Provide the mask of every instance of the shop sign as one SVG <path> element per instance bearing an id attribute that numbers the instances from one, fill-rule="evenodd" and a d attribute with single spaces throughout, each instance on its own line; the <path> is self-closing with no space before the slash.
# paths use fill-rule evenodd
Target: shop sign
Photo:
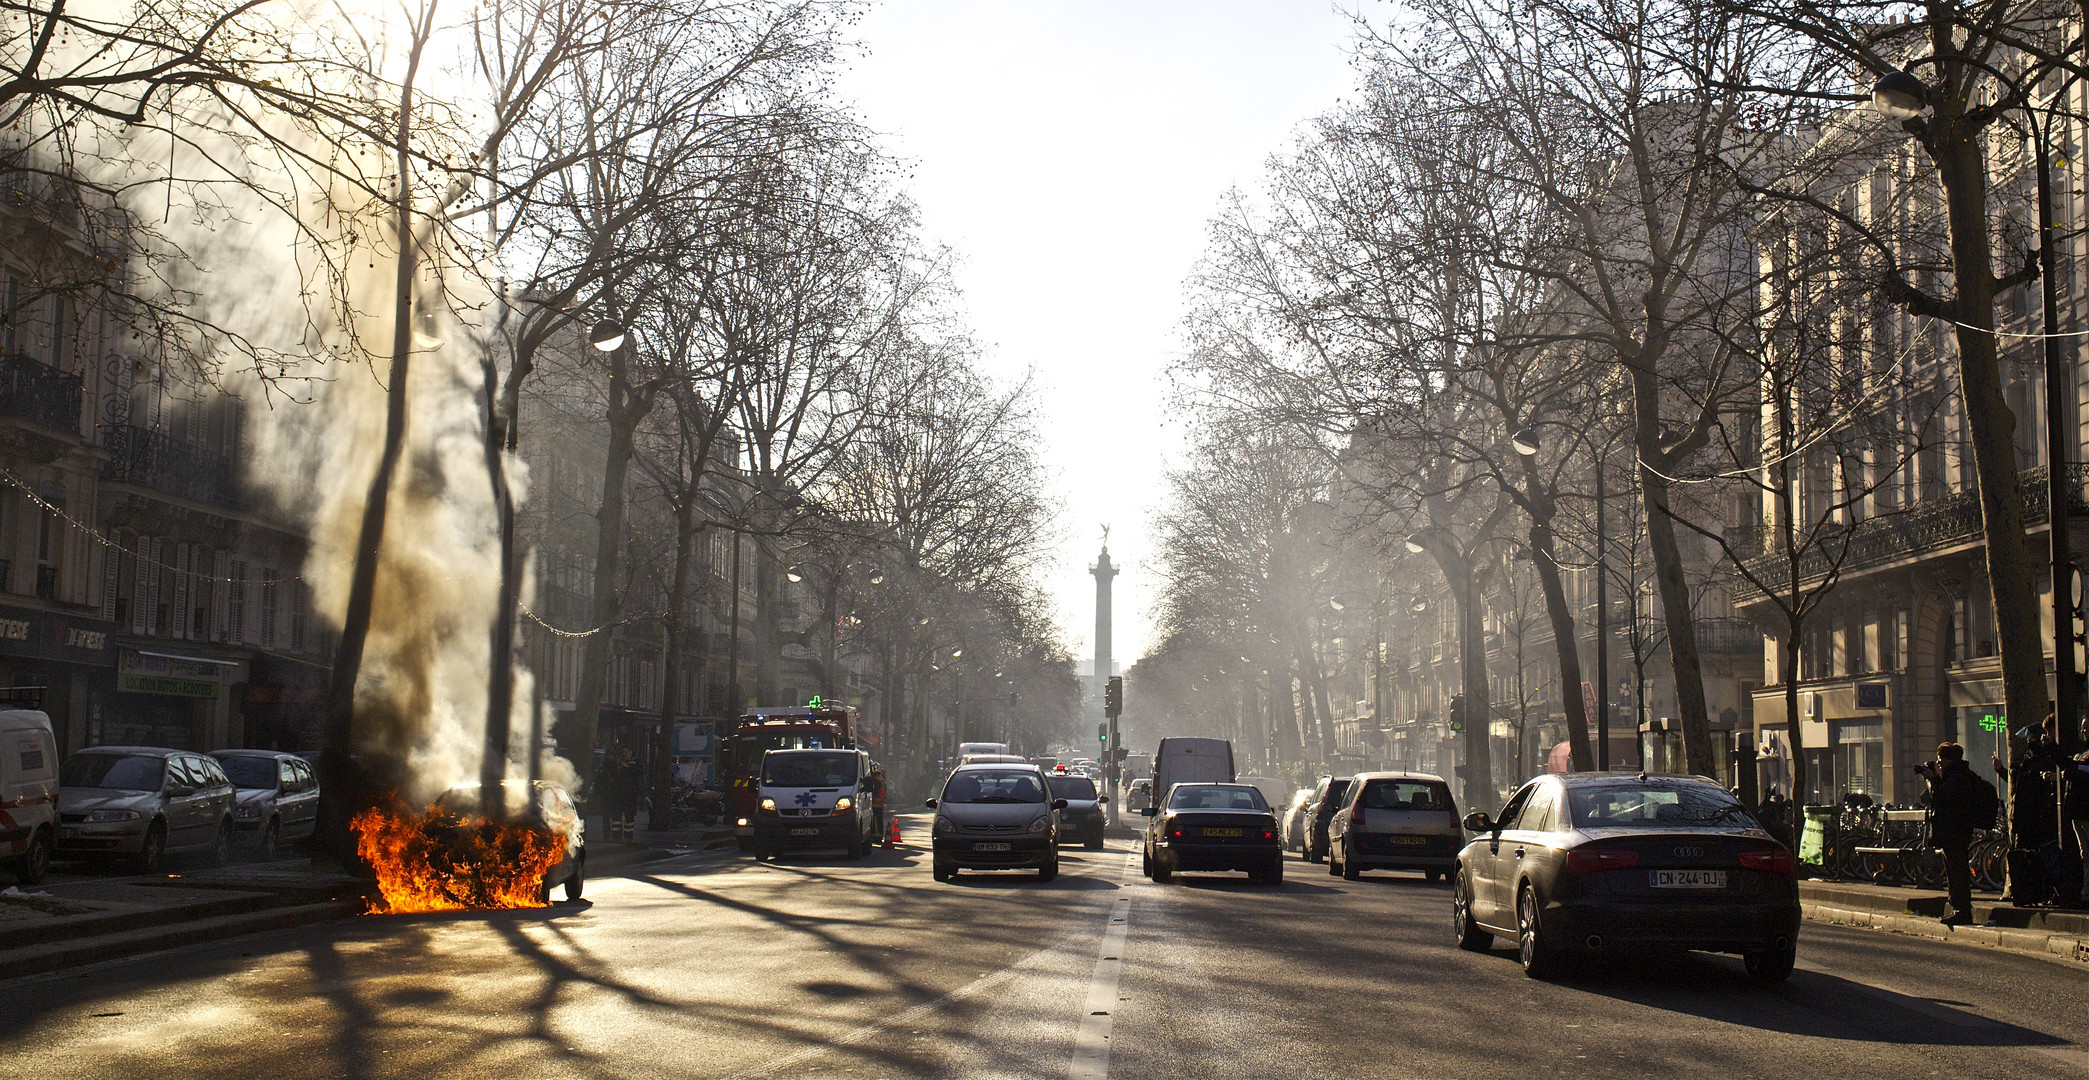
<path id="1" fill-rule="evenodd" d="M 24 656 L 86 664 L 107 665 L 110 659 L 109 641 L 115 624 L 57 613 L 0 607 L 0 655 Z"/>
<path id="2" fill-rule="evenodd" d="M 219 683 L 172 677 L 122 672 L 117 675 L 117 688 L 118 692 L 137 693 L 196 699 L 215 699 L 219 693 Z"/>
<path id="3" fill-rule="evenodd" d="M 712 722 L 707 721 L 680 721 L 675 724 L 674 756 L 701 756 L 715 753 L 716 748 Z"/>
<path id="4" fill-rule="evenodd" d="M 187 659 L 169 656 L 153 655 L 130 649 L 120 651 L 117 666 L 119 673 L 158 676 L 209 682 L 215 684 L 225 680 L 229 674 L 236 682 L 241 665 L 233 662 L 215 662 L 203 659 Z"/>

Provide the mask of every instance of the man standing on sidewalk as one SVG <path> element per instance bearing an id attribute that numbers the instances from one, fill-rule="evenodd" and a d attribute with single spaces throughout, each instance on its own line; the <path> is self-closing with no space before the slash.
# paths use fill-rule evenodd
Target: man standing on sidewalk
<path id="1" fill-rule="evenodd" d="M 1972 921 L 1971 873 L 1969 851 L 1974 829 L 1991 828 L 1998 798 L 1993 787 L 1971 770 L 1964 760 L 1964 747 L 1948 741 L 1938 746 L 1936 761 L 1918 767 L 1930 785 L 1933 842 L 1943 850 L 1950 910 L 1940 921 L 1947 926 L 1969 925 Z"/>

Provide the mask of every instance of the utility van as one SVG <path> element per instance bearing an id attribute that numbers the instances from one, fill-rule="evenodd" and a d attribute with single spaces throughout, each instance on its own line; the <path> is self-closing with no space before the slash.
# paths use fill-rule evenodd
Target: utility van
<path id="1" fill-rule="evenodd" d="M 58 761 L 52 724 L 46 713 L 34 710 L 0 710 L 0 864 L 10 867 L 21 885 L 35 885 L 42 880 L 55 848 L 58 778 Z"/>
<path id="2" fill-rule="evenodd" d="M 1236 774 L 1230 741 L 1222 739 L 1189 737 L 1162 738 L 1153 759 L 1152 806 L 1163 805 L 1170 787 L 1184 783 L 1214 783 L 1229 784 L 1235 782 Z"/>
<path id="3" fill-rule="evenodd" d="M 767 751 L 762 757 L 758 777 L 758 806 L 755 821 L 754 849 L 757 860 L 772 860 L 785 848 L 842 848 L 849 859 L 862 859 L 876 841 L 876 765 L 864 751 L 849 749 L 792 749 Z"/>

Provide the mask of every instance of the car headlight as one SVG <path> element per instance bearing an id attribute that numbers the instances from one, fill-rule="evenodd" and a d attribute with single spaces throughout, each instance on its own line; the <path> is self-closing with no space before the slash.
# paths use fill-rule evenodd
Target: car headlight
<path id="1" fill-rule="evenodd" d="M 843 814 L 849 812 L 853 806 L 853 802 L 851 798 L 847 797 L 840 797 L 836 801 L 833 807 L 833 814 Z"/>
<path id="2" fill-rule="evenodd" d="M 128 810 L 103 809 L 90 812 L 84 820 L 88 823 L 108 823 L 135 820 L 141 816 L 139 812 Z"/>
<path id="3" fill-rule="evenodd" d="M 1049 827 L 1049 816 L 1040 816 L 1031 822 L 1027 831 L 1033 834 L 1040 834 L 1046 832 Z"/>
<path id="4" fill-rule="evenodd" d="M 258 803 L 247 803 L 235 806 L 233 813 L 234 819 L 249 820 L 258 818 L 262 809 Z"/>
<path id="5" fill-rule="evenodd" d="M 934 819 L 933 830 L 933 835 L 940 836 L 946 836 L 955 833 L 955 828 L 950 819 L 940 816 Z"/>
<path id="6" fill-rule="evenodd" d="M 773 814 L 777 812 L 777 805 L 774 799 L 770 797 L 765 797 L 761 799 L 759 804 L 761 812 L 767 814 Z"/>

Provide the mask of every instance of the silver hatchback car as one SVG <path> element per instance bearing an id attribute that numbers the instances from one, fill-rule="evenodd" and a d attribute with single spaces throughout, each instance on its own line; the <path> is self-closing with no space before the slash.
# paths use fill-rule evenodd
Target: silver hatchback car
<path id="1" fill-rule="evenodd" d="M 1036 868 L 1040 880 L 1051 881 L 1058 873 L 1057 841 L 1061 814 L 1069 801 L 1051 795 L 1046 776 L 1036 765 L 1024 764 L 974 764 L 958 766 L 945 781 L 940 798 L 926 800 L 929 808 L 934 809 L 932 869 L 935 881 L 947 882 L 962 869 L 987 870 Z"/>
<path id="2" fill-rule="evenodd" d="M 1430 881 L 1436 881 L 1457 867 L 1457 854 L 1464 841 L 1462 825 L 1448 785 L 1436 775 L 1405 772 L 1369 772 L 1356 774 L 1329 820 L 1329 871 L 1355 881 L 1365 869 L 1421 870 Z"/>
<path id="3" fill-rule="evenodd" d="M 109 746 L 80 749 L 65 760 L 60 776 L 58 853 L 62 856 L 97 858 L 126 857 L 140 873 L 158 871 L 167 852 L 206 851 L 213 863 L 222 864 L 229 856 L 234 827 L 235 788 L 217 761 L 204 754 L 166 748 Z"/>

